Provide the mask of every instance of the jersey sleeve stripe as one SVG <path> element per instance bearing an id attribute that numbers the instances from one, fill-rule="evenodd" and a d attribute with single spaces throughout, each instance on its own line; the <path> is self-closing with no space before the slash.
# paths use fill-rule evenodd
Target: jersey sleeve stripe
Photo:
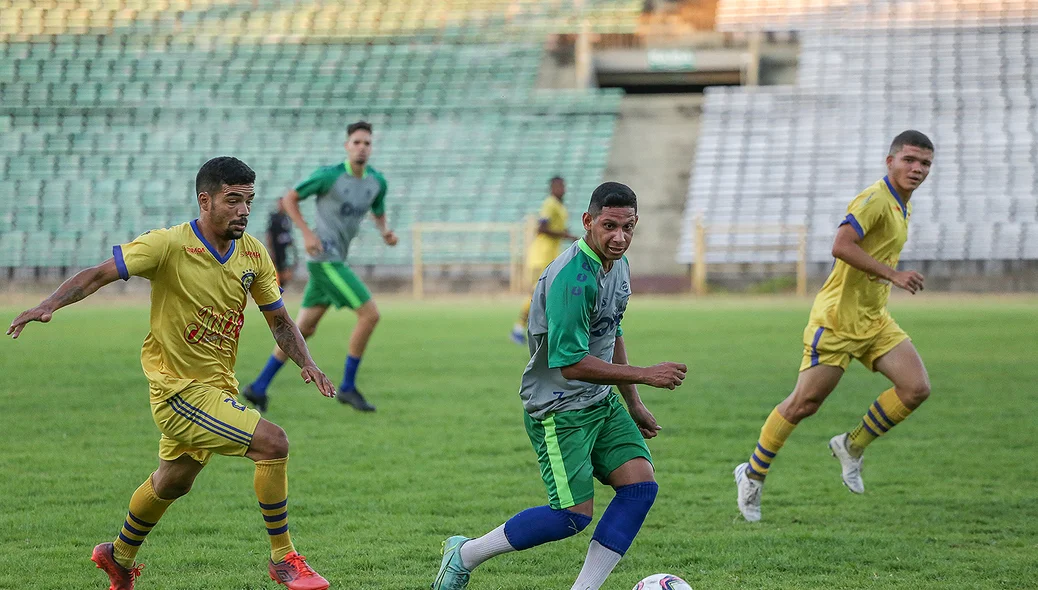
<path id="1" fill-rule="evenodd" d="M 279 298 L 278 300 L 269 304 L 259 306 L 260 311 L 273 311 L 281 308 L 284 306 L 284 302 L 282 298 Z"/>
<path id="2" fill-rule="evenodd" d="M 125 262 L 122 250 L 121 245 L 115 245 L 113 248 L 113 255 L 120 280 L 121 279 L 125 281 L 130 278 Z"/>
<path id="3" fill-rule="evenodd" d="M 864 238 L 865 233 L 862 227 L 853 214 L 848 214 L 844 220 L 840 224 L 840 226 L 845 225 L 851 225 L 856 232 L 860 238 Z"/>

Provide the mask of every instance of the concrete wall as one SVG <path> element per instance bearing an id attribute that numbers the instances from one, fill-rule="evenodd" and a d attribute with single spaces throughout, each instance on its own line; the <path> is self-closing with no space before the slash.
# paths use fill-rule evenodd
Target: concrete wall
<path id="1" fill-rule="evenodd" d="M 674 261 L 688 188 L 690 171 L 697 143 L 702 101 L 701 94 L 666 94 L 662 95 L 628 95 L 624 97 L 606 172 L 606 179 L 625 183 L 631 186 L 639 197 L 639 222 L 632 247 L 628 255 L 634 276 L 686 276 L 689 268 Z"/>

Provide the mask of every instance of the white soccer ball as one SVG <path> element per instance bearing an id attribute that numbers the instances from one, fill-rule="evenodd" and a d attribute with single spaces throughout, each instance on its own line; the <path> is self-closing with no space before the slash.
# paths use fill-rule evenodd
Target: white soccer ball
<path id="1" fill-rule="evenodd" d="M 659 573 L 648 577 L 638 582 L 632 590 L 692 590 L 690 585 L 679 577 L 669 574 L 663 573 Z"/>

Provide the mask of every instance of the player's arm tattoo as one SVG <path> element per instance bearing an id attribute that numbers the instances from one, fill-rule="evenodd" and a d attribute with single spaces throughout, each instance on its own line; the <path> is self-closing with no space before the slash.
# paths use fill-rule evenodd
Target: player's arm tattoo
<path id="1" fill-rule="evenodd" d="M 41 303 L 39 307 L 52 312 L 63 307 L 77 302 L 92 294 L 102 287 L 112 282 L 118 278 L 118 272 L 112 259 L 101 264 L 81 271 L 68 279 L 63 283 L 46 299 Z"/>
<path id="2" fill-rule="evenodd" d="M 277 344 L 282 351 L 298 365 L 302 367 L 312 362 L 308 349 L 302 336 L 297 327 L 282 307 L 274 313 L 270 323 L 271 332 Z"/>

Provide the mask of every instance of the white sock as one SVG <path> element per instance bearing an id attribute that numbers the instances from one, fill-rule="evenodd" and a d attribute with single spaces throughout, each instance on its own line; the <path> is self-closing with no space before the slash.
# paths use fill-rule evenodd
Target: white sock
<path id="1" fill-rule="evenodd" d="M 525 334 L 526 328 L 522 325 L 518 323 L 516 323 L 515 325 L 514 323 L 513 331 L 517 333 Z"/>
<path id="2" fill-rule="evenodd" d="M 516 551 L 516 549 L 510 545 L 504 532 L 505 525 L 503 524 L 497 528 L 481 537 L 467 541 L 461 547 L 461 557 L 463 566 L 470 571 L 492 557 L 505 553 Z"/>
<path id="3" fill-rule="evenodd" d="M 593 539 L 590 544 L 587 556 L 581 571 L 571 590 L 598 590 L 621 559 L 621 555 L 601 545 Z"/>

